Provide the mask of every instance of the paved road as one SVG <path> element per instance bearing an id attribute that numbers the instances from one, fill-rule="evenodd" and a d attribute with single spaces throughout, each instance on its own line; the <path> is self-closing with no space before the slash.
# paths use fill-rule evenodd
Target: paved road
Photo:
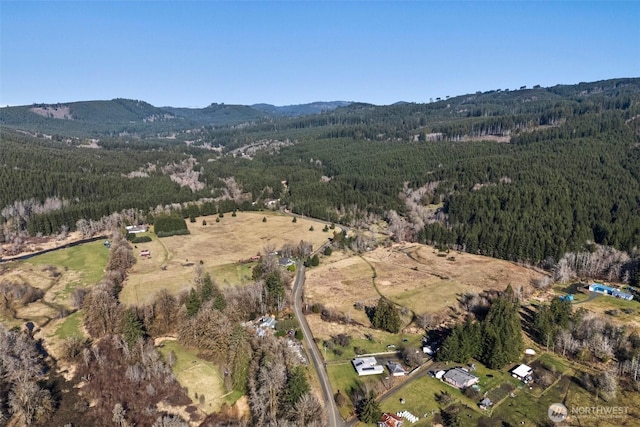
<path id="1" fill-rule="evenodd" d="M 299 320 L 304 336 L 304 340 L 311 356 L 311 360 L 316 370 L 321 384 L 328 420 L 328 427 L 343 427 L 344 423 L 336 406 L 330 382 L 324 366 L 324 362 L 314 341 L 312 334 L 305 317 L 302 312 L 302 293 L 304 285 L 305 275 L 305 268 L 303 264 L 299 262 L 298 267 L 298 271 L 293 289 L 295 314 Z"/>

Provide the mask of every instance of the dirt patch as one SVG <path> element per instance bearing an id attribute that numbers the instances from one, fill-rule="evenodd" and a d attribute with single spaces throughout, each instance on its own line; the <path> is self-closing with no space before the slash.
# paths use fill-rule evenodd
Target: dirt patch
<path id="1" fill-rule="evenodd" d="M 237 419 L 244 419 L 250 417 L 250 410 L 247 396 L 243 396 L 236 401 L 232 407 L 233 408 Z"/>
<path id="2" fill-rule="evenodd" d="M 73 117 L 68 106 L 61 105 L 61 106 L 50 105 L 46 105 L 41 107 L 34 107 L 30 108 L 30 111 L 41 116 L 58 119 L 68 119 L 72 121 Z"/>

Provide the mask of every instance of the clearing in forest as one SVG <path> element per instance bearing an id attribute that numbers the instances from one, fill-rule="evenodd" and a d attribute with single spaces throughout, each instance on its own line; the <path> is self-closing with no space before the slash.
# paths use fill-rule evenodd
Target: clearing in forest
<path id="1" fill-rule="evenodd" d="M 237 212 L 235 217 L 228 213 L 216 223 L 216 216 L 199 217 L 195 223 L 186 222 L 191 234 L 160 238 L 153 237 L 153 241 L 135 245 L 134 254 L 139 260 L 131 270 L 119 298 L 123 303 L 140 305 L 152 301 L 156 293 L 165 288 L 174 294 L 192 286 L 196 267 L 202 264 L 203 271 L 210 273 L 213 279 L 221 286 L 243 285 L 250 281 L 252 263 L 244 263 L 252 257 L 264 252 L 265 246 L 277 250 L 286 244 L 296 245 L 302 240 L 312 243 L 313 248 L 318 248 L 334 235 L 330 232 L 323 232 L 324 224 L 313 219 L 299 218 L 293 223 L 292 217 L 270 212 Z M 146 258 L 140 255 L 143 250 L 150 250 L 151 256 Z"/>
<path id="2" fill-rule="evenodd" d="M 208 414 L 218 411 L 228 395 L 224 390 L 223 380 L 219 368 L 212 363 L 200 358 L 194 353 L 186 349 L 175 340 L 166 340 L 158 346 L 158 350 L 163 354 L 165 360 L 169 360 L 169 353 L 173 352 L 174 365 L 172 367 L 172 371 L 180 383 L 181 386 L 186 387 L 189 398 L 204 412 Z"/>
<path id="3" fill-rule="evenodd" d="M 510 283 L 513 287 L 520 286 L 529 291 L 533 280 L 541 278 L 542 274 L 534 270 L 506 261 L 482 256 L 456 252 L 443 253 L 429 246 L 416 244 L 408 245 L 397 244 L 387 248 L 380 248 L 366 253 L 362 256 L 335 260 L 331 257 L 325 257 L 319 267 L 307 270 L 305 286 L 305 300 L 310 303 L 320 303 L 330 309 L 344 313 L 354 320 L 368 326 L 369 321 L 364 311 L 355 308 L 353 304 L 375 305 L 379 297 L 383 296 L 417 314 L 427 313 L 445 315 L 450 314 L 450 307 L 458 307 L 458 297 L 465 293 L 478 293 L 489 289 L 504 290 Z"/>

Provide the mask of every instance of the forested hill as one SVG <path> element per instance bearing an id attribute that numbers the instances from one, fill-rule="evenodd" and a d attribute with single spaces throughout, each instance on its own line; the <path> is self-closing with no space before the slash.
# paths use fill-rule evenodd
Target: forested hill
<path id="1" fill-rule="evenodd" d="M 257 123 L 279 117 L 291 117 L 309 114 L 316 114 L 350 104 L 346 102 L 317 102 L 306 104 L 279 107 L 267 104 L 257 104 L 253 106 L 220 104 L 213 103 L 204 108 L 155 107 L 143 101 L 126 99 L 116 99 L 107 101 L 84 101 L 54 104 L 35 104 L 28 106 L 21 106 L 0 108 L 0 125 L 31 132 L 79 137 L 133 136 L 138 138 L 155 137 L 159 135 L 167 136 L 203 126 L 221 127 Z"/>
<path id="2" fill-rule="evenodd" d="M 3 128 L 0 150 L 0 202 L 3 239 L 12 239 L 21 232 L 54 233 L 64 226 L 74 229 L 81 218 L 96 219 L 116 211 L 135 207 L 152 222 L 151 210 L 162 204 L 201 202 L 183 210 L 183 215 L 240 209 L 257 209 L 271 200 L 295 212 L 337 222 L 363 225 L 382 218 L 388 222 L 395 239 L 421 241 L 504 258 L 538 263 L 561 257 L 564 252 L 590 249 L 590 242 L 614 246 L 633 254 L 640 245 L 640 78 L 556 86 L 493 91 L 446 98 L 423 104 L 403 103 L 386 106 L 354 103 L 313 115 L 293 117 L 272 117 L 225 126 L 200 125 L 160 138 L 158 129 L 180 120 L 198 122 L 202 112 L 162 109 L 166 115 L 159 117 L 154 107 L 134 101 L 138 117 L 158 116 L 158 120 L 142 122 L 151 129 L 148 137 L 117 133 L 91 141 L 77 136 L 76 120 L 45 118 L 60 124 L 58 135 L 73 137 L 43 139 Z M 226 107 L 214 105 L 209 108 L 224 112 Z M 35 120 L 31 131 L 40 131 Z"/>

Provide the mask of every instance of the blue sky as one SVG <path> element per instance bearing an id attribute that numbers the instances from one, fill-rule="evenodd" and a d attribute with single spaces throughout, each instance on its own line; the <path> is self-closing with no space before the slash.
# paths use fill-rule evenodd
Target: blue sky
<path id="1" fill-rule="evenodd" d="M 0 106 L 120 98 L 142 99 L 157 106 L 203 107 L 213 102 L 232 104 L 268 103 L 282 105 L 319 101 L 341 100 L 388 104 L 399 101 L 427 102 L 432 98 L 496 89 L 568 84 L 612 78 L 640 76 L 640 2 L 583 2 L 387 1 L 317 2 L 121 1 L 45 2 L 0 0 Z"/>

